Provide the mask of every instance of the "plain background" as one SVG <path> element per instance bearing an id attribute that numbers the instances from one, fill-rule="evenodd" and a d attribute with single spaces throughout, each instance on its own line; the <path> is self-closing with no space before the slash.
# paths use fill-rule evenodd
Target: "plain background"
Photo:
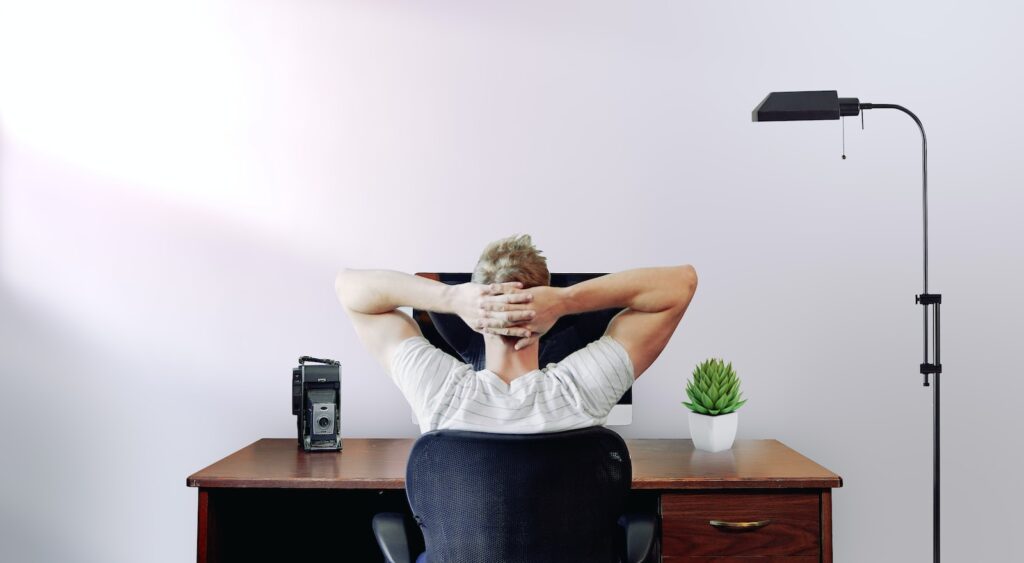
<path id="1" fill-rule="evenodd" d="M 635 387 L 635 424 L 620 431 L 629 438 L 688 438 L 683 387 L 695 363 L 723 356 L 739 370 L 749 402 L 740 412 L 740 438 L 776 438 L 845 477 L 834 497 L 836 561 L 922 562 L 931 560 L 931 393 L 921 386 L 922 311 L 912 298 L 922 290 L 919 133 L 907 116 L 883 109 L 846 122 L 846 161 L 840 122 L 752 124 L 749 112 L 771 90 L 831 89 L 871 102 L 904 104 L 922 117 L 931 140 L 931 291 L 944 293 L 944 554 L 948 561 L 1010 561 L 1022 519 L 1018 349 L 1022 332 L 1021 119 L 1021 6 L 1015 2 L 488 2 L 177 1 L 5 2 L 0 10 L 0 339 L 3 387 L 0 396 L 0 559 L 12 562 L 194 561 L 197 491 L 185 487 L 185 476 L 261 437 L 293 437 L 288 374 L 301 353 L 338 358 L 344 363 L 343 434 L 347 437 L 412 437 L 416 432 L 403 399 L 358 343 L 333 294 L 333 274 L 342 266 L 421 271 L 468 271 L 487 240 L 530 232 L 555 271 L 613 271 L 639 266 L 693 263 L 701 274 L 699 292 L 669 347 Z"/>

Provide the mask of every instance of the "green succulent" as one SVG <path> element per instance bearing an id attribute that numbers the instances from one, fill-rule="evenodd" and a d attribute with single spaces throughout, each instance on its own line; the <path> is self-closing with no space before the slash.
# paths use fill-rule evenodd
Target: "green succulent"
<path id="1" fill-rule="evenodd" d="M 723 360 L 711 358 L 701 363 L 694 370 L 692 380 L 687 383 L 686 392 L 691 402 L 681 403 L 694 412 L 705 415 L 716 416 L 732 413 L 741 407 L 747 400 L 741 400 L 740 381 L 729 362 L 727 366 Z"/>

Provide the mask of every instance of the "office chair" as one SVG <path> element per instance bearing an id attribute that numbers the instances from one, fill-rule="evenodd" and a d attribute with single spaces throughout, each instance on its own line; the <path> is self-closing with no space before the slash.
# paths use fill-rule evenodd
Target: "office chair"
<path id="1" fill-rule="evenodd" d="M 653 550 L 656 515 L 623 515 L 631 484 L 631 460 L 623 439 L 603 426 L 554 433 L 522 435 L 443 430 L 426 433 L 414 443 L 407 466 L 406 487 L 408 500 L 426 545 L 426 552 L 414 560 L 403 516 L 396 513 L 377 514 L 373 520 L 374 533 L 388 563 L 479 563 L 491 560 L 506 563 L 643 563 Z"/>

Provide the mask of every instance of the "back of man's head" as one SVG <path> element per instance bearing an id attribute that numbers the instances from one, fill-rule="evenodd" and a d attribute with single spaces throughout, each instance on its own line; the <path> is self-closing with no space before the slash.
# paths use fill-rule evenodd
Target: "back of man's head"
<path id="1" fill-rule="evenodd" d="M 550 285 L 550 274 L 547 267 L 546 259 L 533 244 L 530 235 L 515 235 L 489 243 L 483 251 L 472 275 L 472 282 L 483 284 L 510 282 L 521 282 L 524 288 Z"/>

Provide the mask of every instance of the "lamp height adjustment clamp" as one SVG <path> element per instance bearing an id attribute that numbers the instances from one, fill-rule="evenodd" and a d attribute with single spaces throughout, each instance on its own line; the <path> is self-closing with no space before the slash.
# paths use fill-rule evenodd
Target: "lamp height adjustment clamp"
<path id="1" fill-rule="evenodd" d="M 926 333 L 925 362 L 921 363 L 919 367 L 920 374 L 924 375 L 924 385 L 929 386 L 929 375 L 942 373 L 942 364 L 938 361 L 939 339 L 938 333 L 939 325 L 939 308 L 942 302 L 942 294 L 923 293 L 915 296 L 915 303 L 919 304 L 926 307 L 934 306 L 933 312 L 934 330 L 934 339 L 935 363 L 927 362 L 927 324 L 926 327 Z M 927 321 L 927 310 L 925 316 Z"/>
<path id="2" fill-rule="evenodd" d="M 942 294 L 937 294 L 923 293 L 925 294 L 915 295 L 915 303 L 923 305 L 940 304 L 942 303 Z"/>

